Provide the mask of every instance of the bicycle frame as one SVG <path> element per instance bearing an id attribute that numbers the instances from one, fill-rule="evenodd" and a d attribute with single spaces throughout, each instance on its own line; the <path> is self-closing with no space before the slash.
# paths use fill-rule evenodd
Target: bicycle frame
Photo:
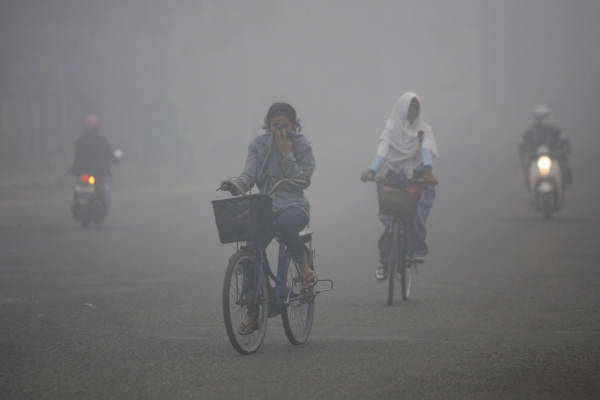
<path id="1" fill-rule="evenodd" d="M 405 228 L 410 222 L 411 217 L 404 217 L 394 216 L 394 218 L 389 221 L 390 237 L 390 242 L 392 236 L 392 232 L 395 227 L 398 231 L 397 234 L 397 238 L 400 242 L 400 240 L 408 241 L 408 236 L 407 238 L 408 233 Z M 389 260 L 389 255 L 388 258 Z"/>
<path id="2" fill-rule="evenodd" d="M 287 306 L 292 301 L 309 299 L 309 293 L 304 293 L 299 296 L 290 297 L 291 289 L 289 293 L 285 284 L 287 272 L 291 262 L 291 256 L 285 247 L 284 242 L 277 237 L 279 243 L 277 276 L 274 275 L 271 269 L 266 252 L 261 239 L 254 240 L 254 249 L 258 251 L 259 261 L 258 289 L 254 295 L 258 297 L 263 280 L 262 279 L 264 273 L 276 283 L 274 289 L 269 280 L 266 282 L 271 288 L 279 305 Z M 312 295 L 313 299 L 316 296 Z"/>

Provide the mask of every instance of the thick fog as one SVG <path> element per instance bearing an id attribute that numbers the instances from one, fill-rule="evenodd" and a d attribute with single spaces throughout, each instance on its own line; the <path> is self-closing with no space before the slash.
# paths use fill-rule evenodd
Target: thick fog
<path id="1" fill-rule="evenodd" d="M 459 148 L 466 153 L 481 151 L 484 143 L 512 143 L 531 121 L 532 108 L 541 102 L 551 106 L 556 122 L 572 135 L 575 147 L 585 138 L 595 137 L 600 86 L 599 3 L 592 1 L 539 0 L 498 2 L 481 0 L 461 0 L 450 5 L 442 1 L 351 1 L 262 1 L 258 2 L 216 1 L 87 1 L 55 0 L 47 1 L 4 1 L 2 7 L 2 50 L 3 154 L 47 152 L 70 146 L 80 131 L 81 115 L 92 112 L 100 116 L 105 134 L 132 154 L 143 157 L 143 107 L 157 99 L 170 102 L 178 112 L 179 128 L 170 139 L 191 141 L 196 158 L 232 151 L 242 154 L 249 139 L 259 133 L 263 117 L 270 103 L 281 100 L 294 104 L 318 155 L 359 150 L 367 161 L 393 103 L 403 91 L 413 90 L 422 95 L 425 117 L 433 127 L 443 153 Z M 62 115 L 56 116 L 45 103 L 49 97 L 63 104 Z M 37 121 L 19 114 L 17 109 L 29 100 Z M 31 98 L 38 91 L 41 99 Z"/>

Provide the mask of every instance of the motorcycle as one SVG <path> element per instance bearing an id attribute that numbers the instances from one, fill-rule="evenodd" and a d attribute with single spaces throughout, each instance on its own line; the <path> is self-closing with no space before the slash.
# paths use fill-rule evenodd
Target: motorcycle
<path id="1" fill-rule="evenodd" d="M 537 150 L 529 165 L 528 178 L 528 185 L 530 204 L 537 211 L 542 213 L 545 220 L 550 220 L 553 214 L 559 210 L 565 203 L 560 163 L 553 155 L 548 146 L 542 145 Z"/>
<path id="2" fill-rule="evenodd" d="M 84 229 L 88 228 L 92 222 L 99 229 L 102 220 L 106 219 L 108 212 L 108 205 L 106 180 L 109 177 L 99 177 L 86 173 L 77 175 L 74 191 L 73 200 L 71 207 L 72 215 L 79 221 Z M 116 159 L 120 159 L 122 155 L 121 150 L 117 149 L 114 153 Z"/>

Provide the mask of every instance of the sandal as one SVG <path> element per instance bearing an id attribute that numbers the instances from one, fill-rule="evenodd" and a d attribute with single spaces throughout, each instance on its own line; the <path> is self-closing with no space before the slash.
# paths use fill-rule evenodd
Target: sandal
<path id="1" fill-rule="evenodd" d="M 318 281 L 316 273 L 312 270 L 307 276 L 306 278 L 305 278 L 301 276 L 297 276 L 294 281 L 301 282 L 302 282 L 302 285 L 303 289 L 307 289 L 311 288 L 316 285 Z M 313 278 L 309 279 L 308 278 L 312 276 L 312 277 Z"/>
<path id="2" fill-rule="evenodd" d="M 246 324 L 242 322 L 238 328 L 238 334 L 241 335 L 249 335 L 256 330 L 259 326 L 258 322 L 253 321 Z M 249 331 L 248 328 L 252 328 Z"/>

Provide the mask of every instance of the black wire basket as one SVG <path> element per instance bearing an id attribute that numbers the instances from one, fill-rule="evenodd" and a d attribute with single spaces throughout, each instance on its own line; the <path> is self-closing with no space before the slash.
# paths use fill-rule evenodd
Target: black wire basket
<path id="1" fill-rule="evenodd" d="M 221 243 L 229 243 L 250 240 L 255 238 L 273 236 L 272 217 L 272 200 L 270 196 L 266 194 L 255 194 L 220 200 L 212 201 L 216 222 Z"/>

